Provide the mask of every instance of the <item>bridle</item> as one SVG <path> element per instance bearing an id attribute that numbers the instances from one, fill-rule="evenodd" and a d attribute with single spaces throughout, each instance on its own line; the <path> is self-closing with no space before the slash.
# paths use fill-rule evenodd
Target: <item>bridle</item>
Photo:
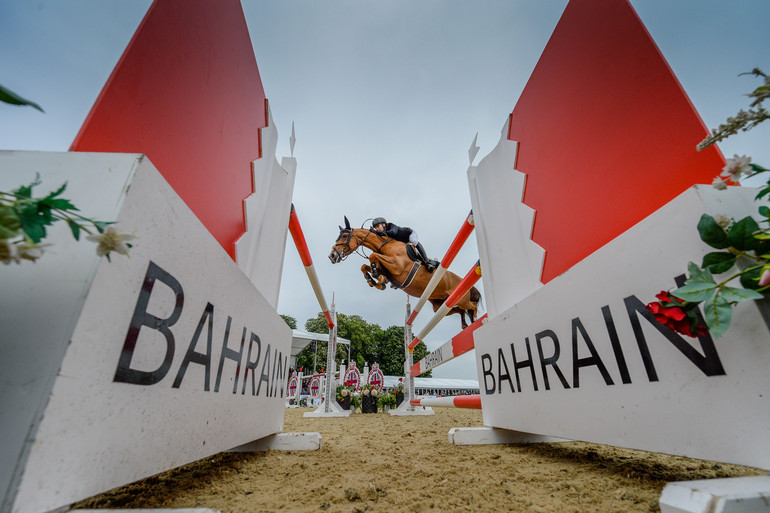
<path id="1" fill-rule="evenodd" d="M 372 229 L 368 230 L 366 235 L 361 240 L 356 236 L 351 228 L 346 228 L 341 230 L 340 237 L 344 235 L 346 236 L 343 241 L 335 243 L 334 247 L 335 251 L 339 257 L 339 261 L 344 261 L 350 254 L 355 253 L 366 259 L 369 257 L 364 252 L 365 247 L 364 245 L 370 234 L 375 233 Z M 381 252 L 382 249 L 387 243 L 392 241 L 393 239 L 386 237 L 386 239 L 375 252 Z M 352 239 L 355 239 L 357 246 L 355 250 L 350 246 Z M 342 252 L 337 249 L 338 246 L 344 246 Z"/>

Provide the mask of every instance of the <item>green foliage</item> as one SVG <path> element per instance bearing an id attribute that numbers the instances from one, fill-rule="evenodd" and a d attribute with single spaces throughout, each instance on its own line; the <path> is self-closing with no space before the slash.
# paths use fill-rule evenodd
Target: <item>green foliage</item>
<path id="1" fill-rule="evenodd" d="M 405 353 L 404 346 L 404 326 L 391 326 L 384 330 L 377 324 L 369 323 L 359 316 L 337 313 L 337 336 L 350 340 L 350 359 L 355 361 L 359 369 L 363 369 L 366 364 L 379 363 L 383 374 L 402 376 L 404 372 Z M 328 334 L 329 329 L 322 312 L 315 317 L 307 320 L 304 328 L 310 332 Z M 297 366 L 312 370 L 314 354 L 312 343 L 299 354 Z M 326 364 L 328 343 L 324 342 L 317 343 L 316 369 L 320 371 Z M 348 347 L 339 343 L 335 359 L 338 365 L 348 360 Z M 413 353 L 415 363 L 428 354 L 427 346 L 421 341 Z M 433 372 L 429 371 L 421 377 L 431 377 Z"/>
<path id="2" fill-rule="evenodd" d="M 383 392 L 378 398 L 378 405 L 380 409 L 384 411 L 385 407 L 396 408 L 396 398 L 395 394 L 388 392 Z"/>
<path id="3" fill-rule="evenodd" d="M 698 230 L 702 240 L 710 246 L 725 251 L 711 252 L 705 255 L 700 267 L 690 261 L 688 265 L 689 276 L 684 286 L 672 291 L 673 295 L 689 303 L 704 303 L 705 322 L 712 336 L 717 339 L 729 328 L 732 317 L 732 307 L 741 302 L 764 298 L 763 292 L 769 287 L 759 287 L 759 280 L 762 272 L 770 267 L 770 256 L 761 252 L 765 250 L 765 238 L 769 229 L 763 230 L 752 217 L 746 217 L 723 228 L 711 215 L 703 214 L 698 224 Z M 718 282 L 713 277 L 734 270 L 725 280 Z M 767 215 L 768 209 L 763 205 L 759 210 L 760 215 Z M 736 279 L 740 281 L 741 287 L 727 285 Z M 738 265 L 742 257 L 743 263 Z"/>
<path id="4" fill-rule="evenodd" d="M 38 198 L 33 197 L 33 189 L 41 184 L 39 173 L 30 184 L 21 186 L 10 192 L 0 191 L 0 247 L 0 261 L 7 264 L 13 261 L 19 262 L 23 259 L 34 261 L 42 255 L 44 245 L 40 243 L 48 234 L 48 228 L 58 221 L 66 221 L 75 240 L 79 240 L 81 231 L 91 234 L 93 230 L 103 235 L 106 227 L 113 223 L 93 220 L 79 214 L 79 209 L 68 199 L 61 197 L 67 187 L 66 183 L 44 197 Z M 109 257 L 109 251 L 117 251 L 126 254 L 131 245 L 122 242 L 134 236 L 111 233 L 104 244 L 99 239 L 100 247 L 96 252 Z"/>
<path id="5" fill-rule="evenodd" d="M 288 315 L 280 314 L 281 317 L 292 330 L 297 329 L 297 322 L 295 318 Z"/>
<path id="6" fill-rule="evenodd" d="M 705 255 L 700 267 L 690 261 L 688 266 L 689 276 L 684 286 L 672 291 L 672 295 L 684 301 L 683 308 L 691 308 L 702 302 L 704 307 L 705 322 L 712 336 L 717 339 L 729 328 L 732 318 L 732 307 L 742 302 L 764 298 L 770 286 L 770 227 L 762 228 L 751 215 L 737 221 L 725 220 L 721 223 L 711 216 L 703 213 L 696 227 L 703 242 L 716 249 L 724 251 L 711 252 Z M 770 81 L 768 76 L 756 67 L 748 74 L 763 78 L 763 83 L 747 96 L 752 99 L 749 111 L 742 110 L 735 116 L 730 118 L 696 146 L 700 150 L 739 132 L 748 130 L 770 118 L 770 114 L 762 107 L 762 103 L 770 97 Z M 736 181 L 767 172 L 767 168 L 750 162 L 750 158 L 735 155 L 734 159 L 727 159 L 727 165 L 714 184 L 719 189 L 726 188 L 724 179 Z M 760 222 L 766 225 L 770 222 L 770 208 L 766 205 L 759 205 L 758 210 Z M 755 197 L 756 202 L 770 194 L 770 179 Z M 721 275 L 727 273 L 727 277 L 717 282 L 713 275 Z M 737 279 L 741 287 L 729 284 Z"/>
<path id="7" fill-rule="evenodd" d="M 44 112 L 42 108 L 37 104 L 29 100 L 23 98 L 17 94 L 4 87 L 0 84 L 0 101 L 10 104 L 14 105 L 23 106 L 29 106 L 34 108 L 40 111 L 40 112 Z"/>

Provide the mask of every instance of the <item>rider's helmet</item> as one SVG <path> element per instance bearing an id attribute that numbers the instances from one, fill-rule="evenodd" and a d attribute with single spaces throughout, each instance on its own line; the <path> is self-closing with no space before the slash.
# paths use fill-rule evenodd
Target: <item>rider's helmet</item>
<path id="1" fill-rule="evenodd" d="M 382 223 L 387 224 L 387 222 L 385 218 L 383 217 L 377 217 L 373 219 L 372 223 L 372 227 L 373 229 L 378 225 Z"/>

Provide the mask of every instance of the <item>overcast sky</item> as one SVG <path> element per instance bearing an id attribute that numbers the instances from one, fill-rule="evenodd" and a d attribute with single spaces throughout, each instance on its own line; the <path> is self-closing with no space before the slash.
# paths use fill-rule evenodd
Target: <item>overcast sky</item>
<path id="1" fill-rule="evenodd" d="M 242 0 L 263 84 L 280 137 L 277 158 L 289 155 L 290 124 L 295 123 L 298 168 L 293 199 L 329 304 L 334 294 L 338 312 L 358 315 L 383 327 L 404 324 L 405 293 L 393 290 L 378 291 L 367 286 L 359 270 L 363 260 L 355 255 L 335 266 L 326 259 L 345 214 L 355 226 L 376 215 L 416 229 L 429 254 L 441 259 L 471 207 L 467 184 L 468 149 L 476 132 L 480 148 L 476 163 L 496 145 L 504 122 L 514 106 L 568 1 L 564 0 L 390 0 L 384 1 Z M 147 0 L 114 1 L 96 0 L 13 0 L 0 3 L 0 84 L 42 105 L 46 113 L 0 104 L 0 149 L 66 151 L 151 2 Z M 709 129 L 749 105 L 744 95 L 759 84 L 756 79 L 737 75 L 758 66 L 768 72 L 770 0 L 630 0 Z M 301 325 L 320 311 L 292 242 L 288 237 L 279 312 L 295 317 Z M 769 124 L 720 144 L 724 155 L 747 154 L 766 167 L 770 165 Z M 436 377 L 477 378 L 472 353 L 433 371 Z M 452 316 L 441 322 L 425 340 L 432 351 L 459 331 L 459 318 Z M 450 269 L 463 276 L 479 257 L 473 237 Z M 431 318 L 428 306 L 415 323 L 417 332 Z"/>

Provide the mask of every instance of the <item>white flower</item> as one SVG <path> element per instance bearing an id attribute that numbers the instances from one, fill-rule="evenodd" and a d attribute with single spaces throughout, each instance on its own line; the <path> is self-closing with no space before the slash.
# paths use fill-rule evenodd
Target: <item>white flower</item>
<path id="1" fill-rule="evenodd" d="M 721 176 L 726 178 L 730 178 L 734 181 L 738 181 L 741 175 L 750 173 L 752 169 L 750 165 L 751 158 L 744 155 L 739 157 L 736 153 L 734 157 L 726 160 L 726 165 L 723 169 Z"/>
<path id="2" fill-rule="evenodd" d="M 715 222 L 721 227 L 726 230 L 732 223 L 732 219 L 729 217 L 723 214 L 719 214 L 714 217 Z"/>
<path id="3" fill-rule="evenodd" d="M 376 396 L 375 397 L 378 395 L 378 391 L 375 387 L 371 392 L 372 396 Z"/>
<path id="4" fill-rule="evenodd" d="M 118 233 L 113 226 L 109 226 L 100 234 L 92 234 L 87 236 L 87 239 L 97 243 L 97 255 L 101 257 L 107 255 L 113 251 L 128 256 L 128 247 L 125 241 L 136 238 L 134 235 Z"/>
<path id="5" fill-rule="evenodd" d="M 712 186 L 718 190 L 724 190 L 728 187 L 725 181 L 722 177 L 715 177 L 712 183 Z"/>
<path id="6" fill-rule="evenodd" d="M 23 259 L 29 260 L 34 262 L 43 255 L 44 248 L 50 246 L 50 244 L 33 244 L 23 243 L 18 245 L 18 256 Z"/>
<path id="7" fill-rule="evenodd" d="M 11 243 L 6 239 L 0 239 L 0 259 L 5 265 L 9 265 L 12 262 L 20 263 L 20 258 L 18 254 L 18 250 L 16 244 Z"/>
<path id="8" fill-rule="evenodd" d="M 364 394 L 362 395 L 368 396 L 370 392 L 369 389 L 364 389 L 362 393 Z"/>

